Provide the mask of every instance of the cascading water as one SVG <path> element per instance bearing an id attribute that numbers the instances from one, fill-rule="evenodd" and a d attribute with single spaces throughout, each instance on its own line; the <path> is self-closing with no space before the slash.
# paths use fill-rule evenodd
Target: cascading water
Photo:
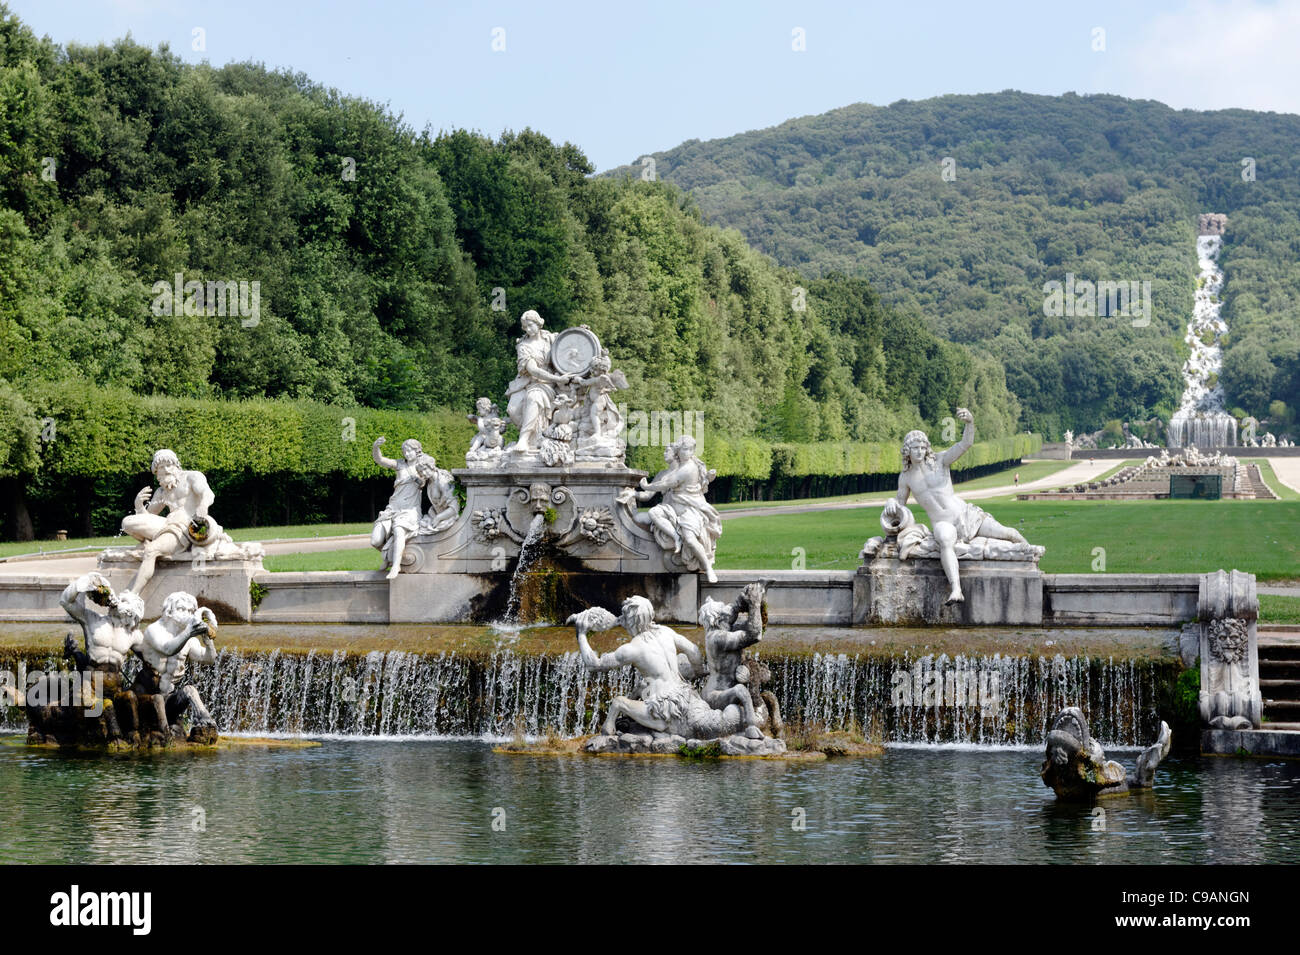
<path id="1" fill-rule="evenodd" d="M 1056 656 L 1052 658 L 987 655 L 868 657 L 827 654 L 769 663 L 785 719 L 837 730 L 862 727 L 891 742 L 1038 745 L 1045 739 L 1051 720 L 1066 706 L 1080 706 L 1087 715 L 1094 736 L 1109 745 L 1132 746 L 1144 744 L 1159 725 L 1155 704 L 1159 672 L 1143 661 Z"/>
<path id="2" fill-rule="evenodd" d="M 631 671 L 590 672 L 575 654 L 527 654 L 506 645 L 489 652 L 423 654 L 397 650 L 355 654 L 340 650 L 301 653 L 220 648 L 216 664 L 193 667 L 195 683 L 223 732 L 293 735 L 507 737 L 517 734 L 575 736 L 596 732 L 612 696 L 632 694 L 636 677 Z M 1094 735 L 1106 745 L 1135 746 L 1149 742 L 1158 726 L 1156 703 L 1159 687 L 1174 680 L 1175 663 L 1110 658 L 979 655 L 813 655 L 763 655 L 774 676 L 768 686 L 781 702 L 785 722 L 835 730 L 859 728 L 892 742 L 1041 745 L 1052 717 L 1065 706 L 1080 706 L 1087 715 Z M 0 729 L 22 730 L 26 724 L 19 709 L 0 707 Z"/>
<path id="3" fill-rule="evenodd" d="M 554 732 L 569 736 L 594 733 L 608 699 L 633 692 L 634 675 L 628 671 L 593 673 L 584 667 L 576 652 L 562 655 L 518 654 L 507 647 L 487 653 L 420 654 L 403 651 L 375 651 L 363 656 L 343 652 L 294 654 L 219 650 L 216 664 L 195 669 L 197 686 L 222 731 L 310 735 L 504 737 L 520 732 L 531 736 Z"/>
<path id="4" fill-rule="evenodd" d="M 519 614 L 524 576 L 540 552 L 540 547 L 546 515 L 538 512 L 533 518 L 521 546 L 516 566 L 511 579 L 505 615 L 503 620 L 492 625 L 499 630 L 518 632 L 521 626 Z"/>
<path id="5" fill-rule="evenodd" d="M 1198 235 L 1197 240 L 1199 275 L 1192 317 L 1188 324 L 1185 339 L 1192 351 L 1182 370 L 1185 388 L 1179 408 L 1172 417 L 1168 430 L 1169 447 L 1186 447 L 1192 445 L 1201 448 L 1235 446 L 1237 442 L 1237 422 L 1225 409 L 1224 391 L 1218 382 L 1222 361 L 1221 339 L 1227 331 L 1227 325 L 1220 316 L 1223 274 L 1216 261 L 1222 246 L 1222 235 Z"/>

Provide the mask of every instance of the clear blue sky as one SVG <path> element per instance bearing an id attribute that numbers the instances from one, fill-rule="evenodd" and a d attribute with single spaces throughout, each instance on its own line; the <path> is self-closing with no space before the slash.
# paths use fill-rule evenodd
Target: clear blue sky
<path id="1" fill-rule="evenodd" d="M 109 42 L 129 32 L 136 41 L 153 47 L 163 42 L 189 62 L 257 61 L 306 73 L 319 82 L 387 105 L 415 129 L 464 127 L 490 134 L 531 126 L 557 141 L 572 140 L 603 170 L 693 138 L 717 138 L 858 102 L 881 104 L 936 95 L 1018 89 L 1036 93 L 1101 92 L 1156 99 L 1181 108 L 1247 107 L 1300 113 L 1300 0 L 1151 0 L 1085 3 L 1039 2 L 725 3 L 619 0 L 607 2 L 402 2 L 398 0 L 324 0 L 318 3 L 232 0 L 5 0 L 30 27 L 62 44 Z M 792 50 L 794 28 L 804 30 L 806 50 Z M 504 51 L 493 51 L 494 28 L 504 29 Z M 201 27 L 206 50 L 193 50 L 193 29 Z M 1096 50 L 1095 28 L 1104 29 L 1104 49 Z"/>

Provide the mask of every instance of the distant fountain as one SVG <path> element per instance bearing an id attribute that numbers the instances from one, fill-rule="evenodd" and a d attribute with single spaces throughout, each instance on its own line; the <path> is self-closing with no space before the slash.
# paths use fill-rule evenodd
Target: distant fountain
<path id="1" fill-rule="evenodd" d="M 1222 339 L 1228 328 L 1220 315 L 1223 274 L 1217 263 L 1226 219 L 1220 215 L 1205 215 L 1200 217 L 1197 242 L 1199 273 L 1192 317 L 1188 324 L 1185 340 L 1192 351 L 1182 369 L 1185 387 L 1179 408 L 1172 417 L 1168 430 L 1168 446 L 1208 448 L 1237 445 L 1237 421 L 1225 411 L 1224 392 L 1218 380 L 1222 364 Z"/>

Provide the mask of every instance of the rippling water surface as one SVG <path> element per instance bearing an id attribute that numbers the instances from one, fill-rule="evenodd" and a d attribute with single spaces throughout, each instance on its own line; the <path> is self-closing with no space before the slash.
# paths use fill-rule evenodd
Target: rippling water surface
<path id="1" fill-rule="evenodd" d="M 881 758 L 807 763 L 503 756 L 474 741 L 327 740 L 315 748 L 118 757 L 74 756 L 0 745 L 0 862 L 570 862 L 939 862 L 968 863 L 1119 862 L 1300 862 L 1300 763 L 1173 757 L 1160 767 L 1154 792 L 1102 801 L 1103 817 L 1088 806 L 1060 806 L 1038 778 L 1039 750 L 892 748 Z M 1134 753 L 1113 754 L 1129 765 Z"/>

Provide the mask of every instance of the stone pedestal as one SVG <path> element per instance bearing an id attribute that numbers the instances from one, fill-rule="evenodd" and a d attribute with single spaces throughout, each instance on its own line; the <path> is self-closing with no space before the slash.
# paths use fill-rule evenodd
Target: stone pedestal
<path id="1" fill-rule="evenodd" d="M 876 557 L 859 567 L 853 583 L 853 620 L 854 624 L 913 626 L 1023 625 L 1040 626 L 1043 621 L 1043 576 L 1036 561 L 1006 561 L 964 560 L 959 562 L 959 572 L 965 601 L 957 604 L 945 604 L 950 588 L 940 562 L 934 558 L 914 558 L 905 560 L 889 557 Z"/>
<path id="2" fill-rule="evenodd" d="M 176 591 L 185 591 L 196 597 L 199 603 L 212 609 L 221 622 L 250 620 L 252 615 L 251 582 L 255 576 L 264 573 L 262 559 L 193 560 L 188 557 L 182 560 L 158 558 L 153 575 L 140 595 L 145 603 L 145 618 L 150 619 L 161 615 L 163 602 L 168 595 Z M 139 560 L 121 553 L 103 552 L 98 560 L 98 571 L 106 576 L 116 592 L 129 587 L 140 565 Z"/>
<path id="3" fill-rule="evenodd" d="M 452 472 L 466 490 L 466 502 L 457 521 L 437 533 L 416 535 L 406 546 L 401 571 L 389 589 L 390 622 L 483 622 L 504 618 L 513 585 L 518 598 L 520 619 L 562 622 L 568 614 L 596 604 L 616 609 L 624 598 L 638 593 L 655 603 L 659 620 L 694 622 L 699 599 L 697 574 L 689 570 L 679 555 L 666 552 L 617 497 L 628 489 L 635 489 L 646 473 L 619 465 L 560 467 L 465 468 Z"/>
<path id="4" fill-rule="evenodd" d="M 550 552 L 574 561 L 567 569 L 606 573 L 677 574 L 689 570 L 678 555 L 663 553 L 648 528 L 638 525 L 617 498 L 625 489 L 635 488 L 646 472 L 621 467 L 592 467 L 499 469 L 469 468 L 452 472 L 466 491 L 466 502 L 458 519 L 451 526 L 434 534 L 418 535 L 408 542 L 401 572 L 420 574 L 491 574 L 511 571 L 537 517 L 541 517 L 540 540 Z"/>
<path id="5" fill-rule="evenodd" d="M 1199 712 L 1204 726 L 1218 730 L 1240 731 L 1260 728 L 1262 712 L 1257 643 L 1258 600 L 1254 575 L 1236 571 L 1220 571 L 1202 576 L 1198 602 L 1198 619 L 1201 627 L 1200 648 L 1201 684 L 1199 698 Z"/>

